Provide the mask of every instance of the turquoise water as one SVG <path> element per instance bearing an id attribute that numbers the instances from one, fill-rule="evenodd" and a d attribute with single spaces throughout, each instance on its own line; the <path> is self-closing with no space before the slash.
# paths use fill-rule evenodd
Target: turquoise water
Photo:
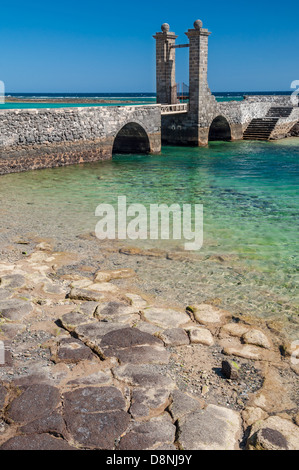
<path id="1" fill-rule="evenodd" d="M 52 103 L 42 102 L 30 103 L 32 102 L 24 103 L 9 103 L 9 102 L 2 104 L 0 102 L 0 109 L 41 109 L 48 108 L 46 109 L 57 108 L 82 107 L 107 106 L 115 106 L 119 105 L 124 106 L 140 105 L 149 104 L 156 104 L 156 97 L 143 98 L 125 97 L 123 98 L 115 98 L 116 102 L 114 103 L 76 103 L 75 98 L 73 103 Z M 218 102 L 227 101 L 240 101 L 244 99 L 241 97 L 220 97 L 216 98 Z M 127 99 L 131 101 L 131 103 L 126 103 Z M 110 100 L 114 99 L 113 97 L 109 98 L 105 98 Z"/>
<path id="2" fill-rule="evenodd" d="M 45 109 L 58 108 L 81 107 L 88 107 L 109 106 L 119 106 L 117 105 L 126 106 L 132 106 L 136 103 L 98 103 L 99 104 L 91 103 L 6 103 L 4 104 L 0 104 L 0 110 L 3 109 Z M 136 104 L 140 105 L 145 104 L 152 104 L 152 102 L 144 102 L 138 101 Z"/>
<path id="3" fill-rule="evenodd" d="M 141 203 L 147 205 L 156 203 L 204 204 L 204 244 L 200 253 L 204 255 L 236 256 L 239 265 L 248 275 L 248 282 L 254 292 L 254 283 L 262 283 L 268 296 L 270 290 L 275 296 L 282 297 L 292 315 L 296 315 L 298 262 L 298 216 L 299 212 L 298 181 L 299 138 L 294 138 L 275 142 L 212 142 L 207 148 L 164 147 L 160 155 L 115 155 L 111 161 L 70 166 L 2 176 L 0 180 L 0 189 L 5 201 L 1 211 L 2 226 L 8 227 L 13 226 L 18 232 L 35 231 L 41 235 L 70 240 L 82 232 L 93 231 L 98 220 L 94 214 L 96 206 L 101 203 L 117 204 L 117 196 L 126 195 L 128 203 Z M 177 241 L 138 241 L 147 247 L 173 249 L 182 248 Z"/>

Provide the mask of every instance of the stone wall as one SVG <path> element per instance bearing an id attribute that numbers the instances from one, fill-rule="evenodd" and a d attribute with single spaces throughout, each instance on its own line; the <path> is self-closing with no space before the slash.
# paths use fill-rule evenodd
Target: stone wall
<path id="1" fill-rule="evenodd" d="M 298 126 L 299 120 L 299 108 L 294 108 L 292 112 L 289 117 L 281 118 L 280 118 L 271 134 L 271 139 L 281 139 L 290 136 L 299 136 L 299 124 Z M 296 128 L 297 130 L 297 135 L 296 132 Z"/>
<path id="2" fill-rule="evenodd" d="M 13 110 L 0 110 L 0 174 L 31 169 L 59 166 L 69 164 L 108 159 L 112 157 L 113 144 L 118 133 L 126 124 L 135 123 L 136 128 L 140 126 L 147 136 L 149 143 L 149 151 L 154 154 L 161 150 L 161 111 L 159 105 L 148 105 L 146 106 L 115 106 L 43 109 Z M 131 135 L 131 142 L 134 143 Z"/>
<path id="3" fill-rule="evenodd" d="M 288 134 L 289 137 L 299 137 L 299 120 L 290 130 Z"/>
<path id="4" fill-rule="evenodd" d="M 199 145 L 204 145 L 208 144 L 209 138 L 209 131 L 214 120 L 220 116 L 225 118 L 230 127 L 231 133 L 231 140 L 239 140 L 243 138 L 243 133 L 253 119 L 261 118 L 265 118 L 270 108 L 278 106 L 286 105 L 284 96 L 267 97 L 263 102 L 262 96 L 259 96 L 260 99 L 256 102 L 251 100 L 223 102 L 216 102 L 213 104 L 208 100 L 202 105 L 201 118 L 197 124 L 192 112 L 184 114 L 162 116 L 162 143 L 173 145 L 198 145 L 194 137 L 196 133 L 194 129 L 196 126 L 199 137 Z M 271 135 L 271 139 L 277 139 L 286 137 L 290 134 L 291 130 L 299 120 L 299 107 L 294 107 L 292 112 L 289 117 L 279 119 Z M 288 107 L 292 105 L 289 100 Z M 293 134 L 297 131 L 295 126 Z M 279 103 L 280 97 L 282 101 Z M 274 98 L 273 100 L 268 98 Z"/>
<path id="5" fill-rule="evenodd" d="M 298 106 L 299 102 L 299 97 L 297 96 L 285 95 L 244 95 L 244 100 L 248 102 L 255 102 L 253 103 L 261 102 L 265 103 L 266 102 L 270 102 L 272 106 Z"/>

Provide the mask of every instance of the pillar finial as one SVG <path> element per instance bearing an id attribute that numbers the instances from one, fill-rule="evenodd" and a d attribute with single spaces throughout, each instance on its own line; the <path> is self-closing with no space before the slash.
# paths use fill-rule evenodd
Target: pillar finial
<path id="1" fill-rule="evenodd" d="M 197 19 L 194 23 L 194 27 L 196 30 L 200 30 L 202 28 L 203 24 L 203 23 L 202 21 L 198 19 L 198 21 Z"/>
<path id="2" fill-rule="evenodd" d="M 161 27 L 162 32 L 165 33 L 169 32 L 170 28 L 169 24 L 167 23 L 163 23 Z"/>

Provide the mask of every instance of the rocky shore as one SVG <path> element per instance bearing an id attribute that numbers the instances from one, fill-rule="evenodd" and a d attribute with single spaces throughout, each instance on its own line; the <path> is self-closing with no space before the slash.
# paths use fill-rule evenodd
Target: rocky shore
<path id="1" fill-rule="evenodd" d="M 0 340 L 5 347 L 5 363 L 0 366 L 0 449 L 47 449 L 170 450 L 221 449 L 234 450 L 243 449 L 294 450 L 299 448 L 298 377 L 299 369 L 292 344 L 261 320 L 257 321 L 234 314 L 217 303 L 209 300 L 180 308 L 136 289 L 136 273 L 132 268 L 106 269 L 82 264 L 77 252 L 56 252 L 48 241 L 35 242 L 33 250 L 27 253 L 26 243 L 19 239 L 18 246 L 21 250 L 18 256 L 3 252 L 0 264 Z"/>

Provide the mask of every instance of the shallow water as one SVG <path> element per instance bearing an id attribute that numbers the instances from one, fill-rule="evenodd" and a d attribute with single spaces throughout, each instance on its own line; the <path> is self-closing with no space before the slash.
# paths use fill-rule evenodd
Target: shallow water
<path id="1" fill-rule="evenodd" d="M 204 255 L 235 255 L 243 272 L 242 282 L 248 285 L 247 294 L 261 286 L 265 291 L 279 297 L 288 310 L 288 318 L 298 319 L 296 286 L 298 265 L 297 241 L 298 237 L 298 174 L 299 139 L 294 138 L 276 142 L 213 142 L 206 148 L 164 147 L 160 155 L 115 155 L 111 161 L 57 168 L 2 176 L 0 180 L 0 190 L 3 203 L 1 209 L 1 227 L 12 228 L 20 234 L 31 231 L 59 240 L 71 240 L 81 233 L 94 230 L 97 219 L 94 214 L 96 206 L 101 203 L 117 204 L 117 196 L 127 196 L 127 203 L 141 203 L 147 206 L 155 203 L 204 204 L 204 244 L 200 252 Z M 148 248 L 182 249 L 182 243 L 175 241 L 148 240 L 144 241 L 134 241 L 134 245 L 143 245 Z M 171 284 L 178 275 L 175 271 L 171 280 L 168 275 L 162 282 Z M 259 315 L 264 301 L 260 299 Z M 225 288 L 225 279 L 221 288 Z"/>
<path id="2" fill-rule="evenodd" d="M 45 97 L 40 97 L 43 99 L 38 103 L 38 97 L 33 96 L 29 98 L 35 98 L 36 102 L 10 102 L 0 103 L 0 109 L 43 109 L 60 108 L 83 107 L 112 106 L 117 106 L 121 105 L 124 106 L 156 104 L 156 96 L 142 96 L 138 97 L 129 95 L 127 96 L 122 96 L 118 97 L 112 96 L 103 96 L 87 97 L 87 98 L 112 100 L 115 102 L 109 103 L 78 103 L 77 100 L 80 101 L 80 99 L 72 97 L 66 97 L 69 99 L 73 99 L 73 103 L 67 102 L 63 102 L 63 98 L 60 96 L 61 102 L 47 102 Z M 243 101 L 243 96 L 220 96 L 215 99 L 220 102 L 225 101 Z M 21 96 L 19 97 L 23 99 L 27 97 Z M 82 96 L 81 99 L 86 97 Z"/>

